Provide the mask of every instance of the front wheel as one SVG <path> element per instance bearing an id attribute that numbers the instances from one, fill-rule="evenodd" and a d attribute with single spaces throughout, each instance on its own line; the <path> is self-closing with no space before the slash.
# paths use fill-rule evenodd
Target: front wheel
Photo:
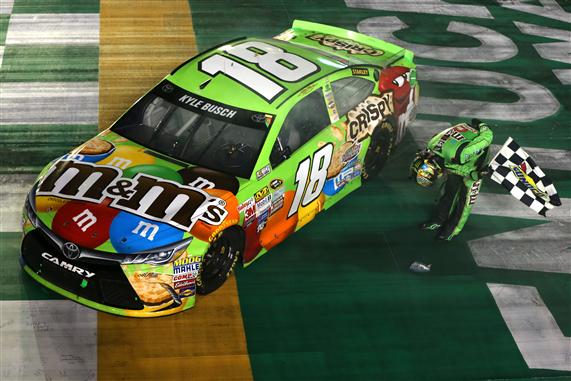
<path id="1" fill-rule="evenodd" d="M 217 235 L 210 245 L 209 249 L 204 256 L 197 281 L 197 294 L 207 294 L 212 292 L 221 287 L 232 272 L 244 248 L 244 240 L 243 233 L 239 227 L 230 227 Z"/>
<path id="2" fill-rule="evenodd" d="M 376 177 L 386 162 L 394 147 L 395 139 L 395 131 L 392 123 L 388 120 L 383 120 L 381 124 L 374 129 L 370 139 L 370 143 L 365 156 L 363 169 L 362 180 L 367 181 Z"/>

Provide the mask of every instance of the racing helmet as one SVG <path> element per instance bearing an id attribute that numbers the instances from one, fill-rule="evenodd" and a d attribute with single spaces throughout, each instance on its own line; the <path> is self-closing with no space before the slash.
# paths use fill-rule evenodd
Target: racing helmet
<path id="1" fill-rule="evenodd" d="M 416 155 L 413 161 L 410 168 L 411 172 L 411 178 L 413 177 L 418 185 L 425 187 L 429 187 L 433 185 L 437 178 L 441 175 L 442 171 L 436 160 L 425 152 L 421 152 Z"/>

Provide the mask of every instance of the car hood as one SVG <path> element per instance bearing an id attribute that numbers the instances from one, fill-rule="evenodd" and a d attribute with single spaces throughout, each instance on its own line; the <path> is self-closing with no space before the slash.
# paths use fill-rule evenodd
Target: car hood
<path id="1" fill-rule="evenodd" d="M 241 186 L 239 179 L 207 168 L 192 166 L 152 151 L 110 131 L 106 131 L 46 167 L 42 172 L 37 183 L 28 199 L 41 226 L 51 237 L 57 237 L 63 242 L 71 242 L 85 250 L 118 254 L 130 254 L 151 251 L 175 245 L 179 242 L 196 238 L 208 241 L 222 227 L 238 223 L 236 194 Z"/>

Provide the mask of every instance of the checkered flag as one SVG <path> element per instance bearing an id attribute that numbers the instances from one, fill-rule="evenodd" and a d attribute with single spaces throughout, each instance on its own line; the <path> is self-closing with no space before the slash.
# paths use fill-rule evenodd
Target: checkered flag
<path id="1" fill-rule="evenodd" d="M 489 165 L 492 172 L 491 177 L 494 181 L 505 187 L 512 195 L 537 213 L 544 216 L 548 210 L 561 205 L 560 199 L 552 182 L 530 156 L 510 137 L 504 144 L 500 150 L 492 160 Z"/>

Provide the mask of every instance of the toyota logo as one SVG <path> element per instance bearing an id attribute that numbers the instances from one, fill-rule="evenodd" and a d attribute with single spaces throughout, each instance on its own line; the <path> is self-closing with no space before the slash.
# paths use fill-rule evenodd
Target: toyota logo
<path id="1" fill-rule="evenodd" d="M 256 113 L 251 116 L 251 118 L 252 120 L 257 123 L 261 123 L 265 121 L 265 116 L 264 114 Z"/>
<path id="2" fill-rule="evenodd" d="M 74 243 L 70 242 L 66 242 L 63 246 L 63 253 L 65 257 L 71 260 L 73 260 L 77 259 L 80 255 L 80 248 Z"/>

